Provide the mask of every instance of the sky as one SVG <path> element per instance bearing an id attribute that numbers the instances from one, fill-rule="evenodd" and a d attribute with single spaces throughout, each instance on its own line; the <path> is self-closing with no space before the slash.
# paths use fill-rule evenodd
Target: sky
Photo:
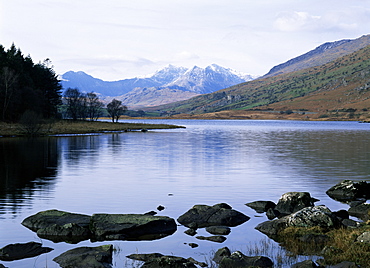
<path id="1" fill-rule="evenodd" d="M 370 1 L 365 0 L 185 0 L 23 0 L 0 0 L 0 44 L 7 49 L 14 43 L 25 56 L 30 55 L 36 64 L 48 58 L 57 74 L 62 74 L 68 71 L 83 71 L 97 78 L 110 81 L 149 75 L 170 64 L 190 68 L 194 66 L 205 67 L 211 64 L 215 64 L 241 72 L 256 75 L 262 75 L 268 72 L 272 67 L 309 51 L 324 43 L 346 39 L 354 39 L 370 33 Z"/>

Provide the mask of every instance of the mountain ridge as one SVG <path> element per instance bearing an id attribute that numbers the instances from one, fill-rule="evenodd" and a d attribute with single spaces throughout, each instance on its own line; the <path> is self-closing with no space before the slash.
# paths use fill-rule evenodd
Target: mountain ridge
<path id="1" fill-rule="evenodd" d="M 336 59 L 326 64 L 284 74 L 261 78 L 237 85 L 208 94 L 195 97 L 185 101 L 169 104 L 159 107 L 152 107 L 156 109 L 170 112 L 174 114 L 180 113 L 197 114 L 212 113 L 222 111 L 234 110 L 269 109 L 281 111 L 293 109 L 297 111 L 304 110 L 314 113 L 319 113 L 324 114 L 330 111 L 340 111 L 348 109 L 361 110 L 365 112 L 370 109 L 370 45 L 359 50 Z"/>
<path id="2" fill-rule="evenodd" d="M 338 58 L 349 54 L 359 50 L 370 44 L 370 35 L 364 35 L 359 38 L 353 39 L 345 39 L 337 41 L 324 43 L 312 50 L 308 51 L 308 52 L 282 63 L 275 66 L 266 74 L 261 77 L 262 78 L 268 77 L 285 73 L 296 71 L 303 69 L 322 65 Z"/>
<path id="3" fill-rule="evenodd" d="M 113 97 L 123 101 L 123 103 L 131 108 L 138 108 L 163 104 L 191 98 L 191 97 L 216 91 L 226 87 L 250 80 L 254 78 L 253 76 L 239 73 L 231 69 L 214 64 L 204 68 L 196 66 L 192 68 L 178 67 L 173 65 L 169 65 L 162 69 L 155 72 L 153 75 L 141 78 L 134 78 L 115 81 L 104 81 L 87 74 L 81 71 L 77 72 L 69 71 L 62 75 L 62 85 L 64 89 L 71 88 L 77 88 L 83 92 L 95 92 L 101 99 L 110 101 Z M 139 96 L 143 94 L 146 96 Z"/>

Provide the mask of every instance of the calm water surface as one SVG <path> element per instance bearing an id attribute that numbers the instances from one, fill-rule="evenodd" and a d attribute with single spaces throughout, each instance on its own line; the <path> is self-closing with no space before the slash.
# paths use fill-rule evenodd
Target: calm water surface
<path id="1" fill-rule="evenodd" d="M 30 140 L 14 138 L 0 138 L 0 248 L 10 243 L 23 243 L 31 241 L 42 241 L 44 245 L 54 248 L 52 252 L 33 258 L 11 262 L 1 262 L 8 267 L 59 267 L 52 259 L 67 250 L 80 246 L 95 246 L 112 243 L 118 250 L 114 257 L 114 267 L 124 267 L 128 265 L 125 256 L 134 253 L 146 253 L 159 252 L 163 254 L 194 258 L 201 261 L 208 257 L 211 251 L 226 246 L 233 250 L 244 250 L 248 244 L 264 239 L 264 235 L 253 229 L 257 224 L 267 219 L 264 215 L 258 214 L 243 204 L 258 200 L 270 200 L 276 202 L 282 194 L 291 191 L 309 191 L 313 197 L 321 200 L 315 204 L 326 204 L 331 210 L 348 209 L 347 205 L 331 200 L 324 192 L 332 186 L 345 179 L 370 181 L 370 125 L 356 122 L 252 121 L 206 120 L 134 120 L 136 122 L 176 124 L 186 126 L 182 129 L 85 136 L 53 137 Z M 233 229 L 225 242 L 221 244 L 200 240 L 182 233 L 187 229 L 180 226 L 175 234 L 160 240 L 136 242 L 128 241 L 113 241 L 94 243 L 85 241 L 75 245 L 64 243 L 55 244 L 45 239 L 41 240 L 37 235 L 20 224 L 24 218 L 43 210 L 56 209 L 85 214 L 102 213 L 143 213 L 153 210 L 160 204 L 167 208 L 157 214 L 177 218 L 197 203 L 212 205 L 223 201 L 252 218 L 248 222 Z M 186 243 L 199 243 L 199 248 L 192 249 Z M 208 235 L 204 230 L 199 230 L 198 235 Z"/>

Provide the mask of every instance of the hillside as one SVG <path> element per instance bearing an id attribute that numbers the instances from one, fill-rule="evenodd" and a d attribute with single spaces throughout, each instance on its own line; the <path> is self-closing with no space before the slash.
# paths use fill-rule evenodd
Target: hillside
<path id="1" fill-rule="evenodd" d="M 337 41 L 333 42 L 329 42 L 325 43 L 310 51 L 304 54 L 294 58 L 284 63 L 278 65 L 274 67 L 265 75 L 262 77 L 268 77 L 272 76 L 296 71 L 312 67 L 323 65 L 343 56 L 350 54 L 363 48 L 370 44 L 370 35 L 365 35 L 361 37 L 353 40 L 347 39 Z"/>
<path id="2" fill-rule="evenodd" d="M 355 52 L 337 59 L 326 64 L 298 71 L 255 80 L 234 86 L 209 94 L 198 96 L 189 100 L 159 107 L 157 109 L 168 111 L 170 114 L 183 113 L 193 114 L 210 113 L 228 110 L 243 110 L 250 109 L 268 110 L 270 112 L 293 110 L 307 114 L 315 114 L 318 116 L 332 116 L 336 113 L 353 111 L 367 113 L 367 109 L 370 109 L 370 45 Z"/>

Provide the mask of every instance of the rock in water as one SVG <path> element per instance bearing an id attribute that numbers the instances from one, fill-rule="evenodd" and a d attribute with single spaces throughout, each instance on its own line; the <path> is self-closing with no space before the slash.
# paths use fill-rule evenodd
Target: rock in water
<path id="1" fill-rule="evenodd" d="M 270 221 L 263 222 L 257 225 L 256 229 L 265 234 L 269 236 L 275 236 L 279 234 L 279 232 L 288 227 L 314 227 L 316 226 L 328 229 L 332 228 L 336 228 L 341 226 L 340 220 L 325 206 L 316 206 L 314 207 L 310 207 L 304 208 L 294 213 L 279 219 Z"/>
<path id="2" fill-rule="evenodd" d="M 306 207 L 310 207 L 314 206 L 314 202 L 319 201 L 316 199 L 312 198 L 308 192 L 289 192 L 284 194 L 283 194 L 281 198 L 279 200 L 275 208 L 280 214 L 280 216 L 285 216 L 300 210 Z"/>
<path id="3" fill-rule="evenodd" d="M 327 189 L 326 194 L 335 200 L 340 201 L 346 202 L 355 200 L 361 198 L 369 199 L 370 197 L 370 184 L 365 181 L 355 182 L 354 182 L 350 180 L 345 180 L 335 185 L 328 190 Z"/>
<path id="4" fill-rule="evenodd" d="M 245 205 L 253 209 L 258 213 L 261 213 L 266 212 L 270 209 L 274 209 L 276 206 L 276 204 L 274 202 L 270 201 L 253 201 L 255 202 L 246 203 Z"/>
<path id="5" fill-rule="evenodd" d="M 47 210 L 28 217 L 22 221 L 22 225 L 36 232 L 39 237 L 48 239 L 55 242 L 59 242 L 63 241 L 73 243 L 77 243 L 81 241 L 89 239 L 91 235 L 89 228 L 90 220 L 90 216 L 86 215 L 67 212 L 63 211 L 55 210 Z"/>
<path id="6" fill-rule="evenodd" d="M 0 260 L 5 261 L 11 261 L 34 257 L 40 255 L 44 253 L 47 253 L 53 250 L 52 248 L 44 247 L 43 248 L 41 243 L 32 242 L 28 242 L 30 243 L 24 243 L 10 244 L 0 249 Z"/>
<path id="7" fill-rule="evenodd" d="M 198 265 L 202 267 L 207 267 L 207 264 L 200 262 L 197 261 L 191 258 L 186 259 L 181 257 L 173 256 L 166 256 L 159 253 L 150 253 L 148 254 L 133 254 L 126 256 L 128 258 L 145 262 L 141 268 L 160 268 L 158 267 L 165 268 L 194 268 L 198 267 L 194 265 Z"/>
<path id="8" fill-rule="evenodd" d="M 227 226 L 232 227 L 237 226 L 249 220 L 250 218 L 242 213 L 232 209 L 229 205 L 223 203 L 212 206 L 204 205 L 196 205 L 178 218 L 177 221 L 181 224 L 187 227 L 192 228 L 199 228 L 211 226 Z"/>
<path id="9" fill-rule="evenodd" d="M 239 251 L 237 251 L 232 253 L 229 257 L 226 256 L 221 259 L 219 263 L 219 268 L 231 268 L 229 267 L 238 268 L 251 267 L 268 268 L 272 268 L 273 266 L 273 262 L 269 258 L 262 256 L 258 256 L 250 257 L 245 255 Z"/>
<path id="10" fill-rule="evenodd" d="M 175 220 L 169 217 L 163 216 L 156 216 L 140 214 L 94 214 L 91 218 L 91 222 L 90 227 L 95 239 L 99 241 L 108 240 L 152 240 L 161 238 L 172 234 L 177 230 L 177 226 Z"/>
<path id="11" fill-rule="evenodd" d="M 53 261 L 57 262 L 62 268 L 87 268 L 85 267 L 94 268 L 111 268 L 112 261 L 112 257 L 113 245 L 102 245 L 104 246 L 92 247 L 81 247 L 70 250 L 64 253 L 53 259 Z"/>

